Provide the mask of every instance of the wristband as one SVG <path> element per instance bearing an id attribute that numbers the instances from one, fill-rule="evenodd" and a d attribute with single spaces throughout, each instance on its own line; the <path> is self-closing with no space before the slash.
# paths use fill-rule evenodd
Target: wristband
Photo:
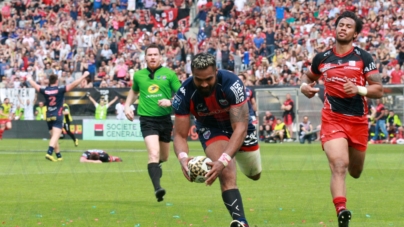
<path id="1" fill-rule="evenodd" d="M 300 92 L 302 89 L 302 87 L 308 85 L 307 83 L 303 82 L 300 87 Z"/>
<path id="2" fill-rule="evenodd" d="M 227 167 L 232 158 L 226 153 L 223 153 L 218 160 L 218 161 L 222 162 L 225 167 Z"/>
<path id="3" fill-rule="evenodd" d="M 183 158 L 188 158 L 188 154 L 185 152 L 180 152 L 178 155 L 178 159 L 181 160 Z"/>
<path id="4" fill-rule="evenodd" d="M 363 95 L 361 96 L 366 96 L 366 95 L 368 91 L 366 87 L 362 86 L 357 86 L 358 90 L 358 94 Z"/>

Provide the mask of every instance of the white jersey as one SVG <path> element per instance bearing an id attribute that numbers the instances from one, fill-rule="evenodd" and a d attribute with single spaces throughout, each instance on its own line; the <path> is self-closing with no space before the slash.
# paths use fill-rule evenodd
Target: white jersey
<path id="1" fill-rule="evenodd" d="M 24 120 L 34 120 L 34 109 L 33 109 L 34 107 L 32 102 L 29 103 L 31 104 L 26 104 L 25 102 L 25 104 L 23 108 L 24 108 Z"/>
<path id="2" fill-rule="evenodd" d="M 116 116 L 118 120 L 125 120 L 126 118 L 124 110 L 124 105 L 120 103 L 117 103 L 115 107 L 116 113 L 117 115 Z"/>

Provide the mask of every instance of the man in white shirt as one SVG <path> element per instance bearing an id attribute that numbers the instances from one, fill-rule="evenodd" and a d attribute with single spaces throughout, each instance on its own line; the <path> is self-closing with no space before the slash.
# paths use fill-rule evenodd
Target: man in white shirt
<path id="1" fill-rule="evenodd" d="M 27 99 L 25 103 L 20 99 L 21 106 L 23 107 L 24 111 L 24 120 L 34 120 L 34 105 L 33 105 L 36 101 L 36 96 L 35 99 L 31 101 L 30 99 Z"/>
<path id="2" fill-rule="evenodd" d="M 124 108 L 125 100 L 122 98 L 121 97 L 119 103 L 117 103 L 115 107 L 117 120 L 125 120 L 127 119 L 125 115 Z"/>

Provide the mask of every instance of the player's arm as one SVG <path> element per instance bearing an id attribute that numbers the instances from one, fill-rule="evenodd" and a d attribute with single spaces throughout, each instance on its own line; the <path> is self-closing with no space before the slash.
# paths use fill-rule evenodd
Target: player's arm
<path id="1" fill-rule="evenodd" d="M 188 175 L 188 169 L 187 165 L 189 161 L 190 158 L 188 156 L 189 151 L 189 147 L 187 142 L 188 134 L 190 126 L 190 122 L 189 115 L 176 115 L 174 123 L 174 134 L 173 132 L 174 139 L 173 141 L 174 151 L 177 157 L 181 164 L 183 173 L 186 178 L 190 181 L 190 179 Z"/>
<path id="2" fill-rule="evenodd" d="M 366 52 L 362 52 L 361 55 L 363 61 L 364 67 L 363 73 L 369 86 L 362 86 L 354 84 L 354 83 L 346 78 L 346 82 L 344 85 L 344 90 L 346 94 L 356 95 L 357 94 L 370 98 L 378 99 L 383 97 L 383 88 L 381 76 L 375 64 L 371 55 Z"/>
<path id="3" fill-rule="evenodd" d="M 80 162 L 83 163 L 102 163 L 102 161 L 98 160 L 88 160 L 86 157 L 82 156 L 81 155 Z"/>
<path id="4" fill-rule="evenodd" d="M 368 53 L 366 51 L 363 55 L 362 53 L 362 59 L 364 64 L 364 68 L 363 72 L 365 76 L 368 86 L 366 87 L 356 86 L 358 90 L 357 93 L 368 98 L 373 98 L 375 99 L 382 98 L 384 93 L 383 88 L 381 76 L 377 68 L 372 56 Z"/>
<path id="5" fill-rule="evenodd" d="M 229 113 L 230 117 L 230 121 L 233 129 L 233 133 L 231 136 L 228 144 L 224 151 L 224 153 L 228 154 L 230 157 L 234 157 L 236 153 L 239 149 L 243 143 L 247 134 L 248 125 L 249 119 L 249 111 L 248 104 L 249 103 L 245 102 L 240 105 L 234 106 L 231 107 Z"/>
<path id="6" fill-rule="evenodd" d="M 136 92 L 132 89 L 129 90 L 128 95 L 125 102 L 124 113 L 125 111 L 125 116 L 126 116 L 128 120 L 133 121 L 134 117 L 134 114 L 130 107 L 131 104 L 137 99 L 138 95 L 139 92 Z"/>
<path id="7" fill-rule="evenodd" d="M 381 76 L 378 72 L 374 72 L 369 75 L 365 76 L 368 83 L 368 86 L 362 86 L 356 85 L 351 81 L 347 79 L 345 80 L 347 81 L 344 85 L 344 90 L 346 94 L 358 94 L 364 96 L 368 98 L 378 99 L 383 97 L 383 87 L 382 83 Z M 377 121 L 383 114 L 376 119 Z"/>
<path id="8" fill-rule="evenodd" d="M 90 76 L 90 74 L 87 70 L 81 77 L 75 80 L 75 81 L 70 84 L 66 86 L 66 92 L 70 91 L 80 84 L 82 80 L 86 78 L 89 74 Z"/>
<path id="9" fill-rule="evenodd" d="M 257 105 L 256 101 L 254 97 L 251 97 L 250 102 L 251 100 L 252 108 L 256 113 L 257 109 Z"/>
<path id="10" fill-rule="evenodd" d="M 173 73 L 173 74 L 170 80 L 170 86 L 172 93 L 176 93 L 181 86 L 181 84 L 176 73 Z M 158 100 L 158 105 L 162 107 L 171 107 L 172 103 L 172 98 L 168 99 L 164 99 Z"/>
<path id="11" fill-rule="evenodd" d="M 233 132 L 228 143 L 219 159 L 211 163 L 206 163 L 211 166 L 212 166 L 211 170 L 206 174 L 206 182 L 205 180 L 206 185 L 212 185 L 223 169 L 227 166 L 241 146 L 244 141 L 247 134 L 248 125 L 249 119 L 249 110 L 247 101 L 244 101 L 243 103 L 236 105 L 231 106 L 229 112 L 231 125 L 233 129 Z"/>
<path id="12" fill-rule="evenodd" d="M 382 98 L 384 93 L 383 90 L 382 80 L 381 77 L 380 73 L 376 72 L 368 76 L 367 77 L 368 86 L 366 87 L 367 91 L 366 95 L 364 95 L 368 98 L 372 98 L 376 99 L 378 98 Z"/>
<path id="13" fill-rule="evenodd" d="M 317 84 L 316 83 L 321 76 L 321 73 L 318 68 L 321 62 L 324 55 L 322 54 L 318 54 L 313 58 L 311 66 L 309 71 L 308 69 L 302 76 L 301 79 L 301 83 L 300 90 L 306 97 L 311 98 L 319 91 L 319 89 L 313 87 Z"/>
<path id="14" fill-rule="evenodd" d="M 28 75 L 27 78 L 27 80 L 31 86 L 32 87 L 38 92 L 40 91 L 40 85 L 38 84 L 34 81 L 33 80 L 31 75 Z"/>

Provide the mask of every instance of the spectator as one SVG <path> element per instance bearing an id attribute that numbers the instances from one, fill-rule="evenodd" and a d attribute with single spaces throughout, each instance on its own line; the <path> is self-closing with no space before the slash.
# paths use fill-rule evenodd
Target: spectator
<path id="1" fill-rule="evenodd" d="M 299 140 L 301 144 L 304 144 L 306 140 L 307 140 L 310 145 L 313 137 L 312 131 L 313 133 L 313 127 L 310 121 L 309 121 L 307 116 L 304 116 L 302 121 L 299 126 Z"/>
<path id="2" fill-rule="evenodd" d="M 93 99 L 89 93 L 87 95 L 91 102 L 94 104 L 95 108 L 95 119 L 98 120 L 105 120 L 107 117 L 108 109 L 114 102 L 118 100 L 118 98 L 117 96 L 112 100 L 108 103 L 105 102 L 107 101 L 103 98 L 100 99 L 100 103 L 98 103 Z"/>
<path id="3" fill-rule="evenodd" d="M 126 120 L 125 112 L 124 111 L 125 99 L 121 98 L 120 98 L 119 102 L 115 105 L 115 111 L 117 120 Z"/>

